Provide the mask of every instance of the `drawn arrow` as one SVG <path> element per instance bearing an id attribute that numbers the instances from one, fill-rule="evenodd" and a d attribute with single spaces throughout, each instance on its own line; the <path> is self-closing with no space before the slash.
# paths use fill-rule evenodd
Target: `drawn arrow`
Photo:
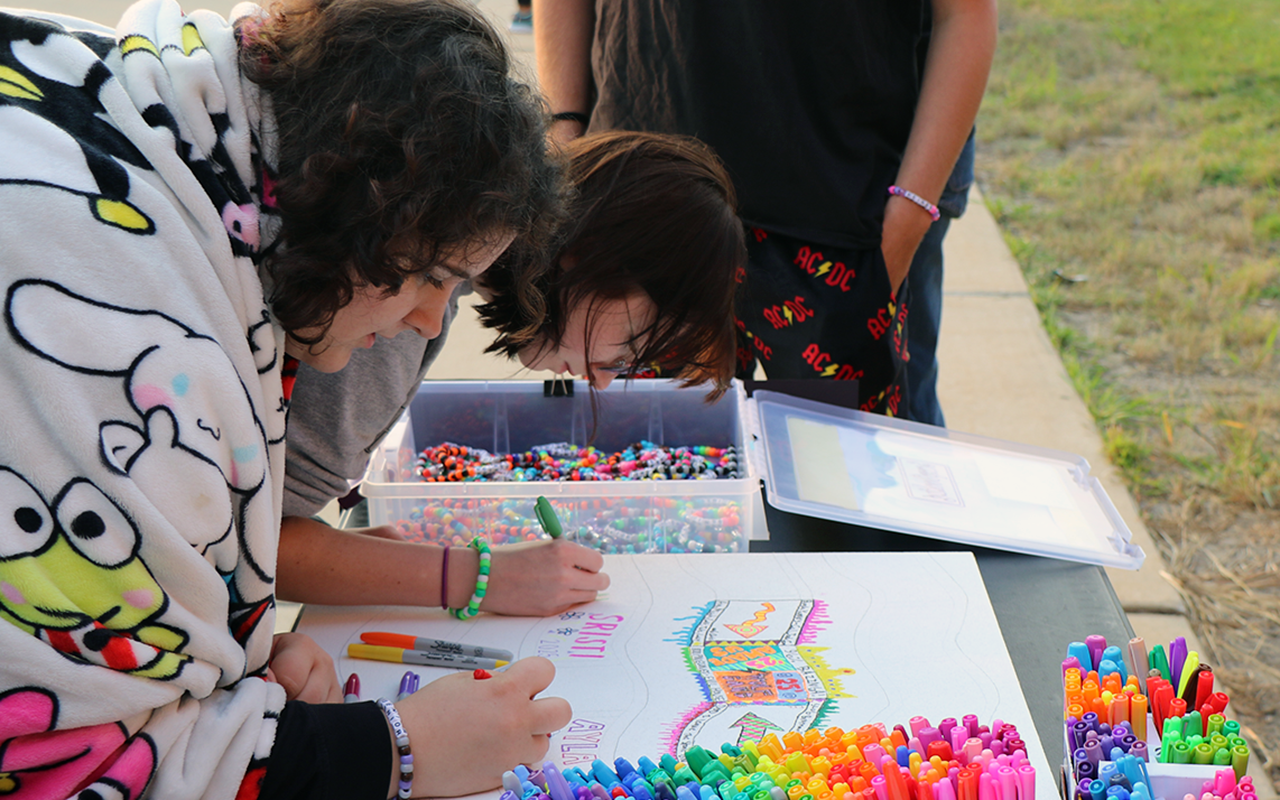
<path id="1" fill-rule="evenodd" d="M 748 740 L 758 741 L 764 737 L 769 730 L 783 731 L 782 727 L 768 720 L 753 713 L 748 712 L 729 727 L 742 727 L 737 743 L 738 747 Z"/>

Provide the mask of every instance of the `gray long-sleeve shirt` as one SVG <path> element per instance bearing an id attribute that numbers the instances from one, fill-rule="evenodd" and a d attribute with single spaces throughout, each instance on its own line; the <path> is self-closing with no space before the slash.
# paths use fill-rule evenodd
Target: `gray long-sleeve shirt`
<path id="1" fill-rule="evenodd" d="M 286 436 L 286 455 L 283 514 L 287 516 L 312 516 L 333 499 L 345 496 L 363 473 L 373 449 L 412 400 L 426 372 L 443 347 L 461 295 L 469 290 L 468 286 L 455 293 L 446 312 L 440 336 L 429 341 L 409 331 L 391 339 L 378 339 L 372 349 L 355 351 L 347 367 L 335 373 L 322 373 L 300 363 L 290 406 Z"/>

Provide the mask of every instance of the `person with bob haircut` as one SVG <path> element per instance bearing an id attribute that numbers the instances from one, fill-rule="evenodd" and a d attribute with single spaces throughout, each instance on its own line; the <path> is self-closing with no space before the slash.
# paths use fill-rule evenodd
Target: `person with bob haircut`
<path id="1" fill-rule="evenodd" d="M 537 697 L 554 676 L 550 661 L 526 658 L 488 681 L 451 675 L 394 704 L 340 703 L 332 660 L 305 636 L 273 636 L 285 460 L 285 425 L 297 363 L 332 372 L 384 337 L 437 337 L 456 287 L 479 278 L 500 255 L 537 261 L 564 214 L 564 181 L 546 150 L 544 112 L 530 89 L 512 80 L 503 40 L 468 4 L 449 0 L 301 0 L 263 10 L 243 4 L 231 24 L 210 12 L 183 13 L 174 0 L 143 0 L 127 10 L 116 29 L 38 12 L 0 11 L 0 377 L 0 778 L 0 794 L 13 797 L 371 798 L 458 795 L 495 787 L 504 768 L 543 757 L 550 734 L 571 718 L 565 700 Z M 539 290 L 518 275 L 507 291 L 537 315 Z"/>
<path id="2" fill-rule="evenodd" d="M 690 385 L 706 384 L 712 400 L 728 387 L 734 368 L 733 296 L 746 254 L 733 188 L 720 162 L 706 145 L 690 137 L 614 131 L 578 138 L 563 151 L 570 187 L 567 219 L 546 256 L 509 252 L 472 285 L 489 301 L 479 308 L 483 322 L 498 333 L 489 350 L 519 359 L 527 367 L 584 377 L 597 389 L 656 367 Z M 326 503 L 345 494 L 362 473 L 371 450 L 413 397 L 444 337 L 428 344 L 398 336 L 356 354 L 351 368 L 332 374 L 300 370 L 290 421 L 284 521 L 279 578 L 281 596 L 294 601 L 333 604 L 441 605 L 443 583 L 450 608 L 466 605 L 478 573 L 478 555 L 469 548 L 454 548 L 442 582 L 443 547 L 405 542 L 391 525 L 339 531 L 312 517 Z M 599 552 L 562 539 L 493 547 L 487 593 L 478 608 L 491 613 L 547 616 L 592 599 L 609 584 Z M 543 305 L 519 303 L 517 287 L 523 279 L 532 282 Z"/>
<path id="3" fill-rule="evenodd" d="M 501 263 L 477 283 L 489 300 L 480 310 L 482 321 L 499 334 L 488 350 L 519 358 L 526 368 L 583 377 L 595 388 L 605 388 L 615 377 L 631 377 L 654 371 L 679 379 L 687 386 L 709 382 L 713 400 L 727 388 L 734 372 L 733 296 L 747 254 L 731 181 L 710 147 L 691 137 L 611 130 L 574 140 L 564 148 L 570 182 L 576 191 L 570 216 L 548 269 L 538 274 L 535 282 L 548 308 L 539 324 L 530 319 L 515 290 L 514 272 Z"/>

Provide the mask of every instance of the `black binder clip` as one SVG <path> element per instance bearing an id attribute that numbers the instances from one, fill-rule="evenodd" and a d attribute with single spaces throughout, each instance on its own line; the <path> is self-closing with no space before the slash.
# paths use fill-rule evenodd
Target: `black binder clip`
<path id="1" fill-rule="evenodd" d="M 558 377 L 544 381 L 544 397 L 574 397 L 574 381 L 570 379 Z"/>

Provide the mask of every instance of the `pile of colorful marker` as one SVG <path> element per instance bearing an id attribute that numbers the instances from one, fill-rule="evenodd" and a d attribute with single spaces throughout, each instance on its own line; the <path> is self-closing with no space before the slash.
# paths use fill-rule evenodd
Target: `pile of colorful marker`
<path id="1" fill-rule="evenodd" d="M 418 457 L 413 474 L 425 482 L 662 480 L 695 480 L 740 477 L 738 455 L 734 446 L 722 448 L 708 446 L 670 447 L 643 440 L 615 453 L 600 452 L 594 447 L 580 447 L 567 443 L 556 443 L 537 446 L 521 453 L 495 454 L 485 450 L 448 442 L 425 448 Z"/>
<path id="2" fill-rule="evenodd" d="M 560 496 L 554 500 L 565 529 L 565 538 L 606 553 L 660 553 L 741 552 L 748 547 L 740 516 L 741 506 L 736 500 L 718 496 L 666 497 L 647 495 L 640 497 L 594 497 L 579 499 Z M 408 508 L 407 517 L 393 524 L 407 541 L 464 546 L 476 535 L 485 535 L 493 545 L 535 540 L 542 536 L 533 498 L 443 498 Z"/>
<path id="3" fill-rule="evenodd" d="M 1084 800 L 1150 800 L 1153 796 L 1152 783 L 1147 765 L 1150 760 L 1147 742 L 1135 734 L 1130 721 L 1122 721 L 1113 726 L 1105 722 L 1099 722 L 1096 714 L 1088 711 L 1080 721 L 1068 718 L 1068 746 L 1071 752 L 1070 765 L 1072 778 L 1076 787 L 1075 797 Z"/>
<path id="4" fill-rule="evenodd" d="M 1091 635 L 1083 642 L 1073 642 L 1063 663 L 1063 682 L 1068 741 L 1077 752 L 1090 732 L 1097 733 L 1100 740 L 1107 732 L 1124 753 L 1130 752 L 1107 727 L 1114 728 L 1126 723 L 1130 735 L 1140 742 L 1148 739 L 1147 723 L 1149 718 L 1159 739 L 1158 761 L 1162 763 L 1188 763 L 1234 767 L 1238 777 L 1243 777 L 1249 758 L 1248 744 L 1239 734 L 1239 724 L 1222 716 L 1230 698 L 1224 693 L 1214 691 L 1212 668 L 1201 662 L 1196 651 L 1188 651 L 1184 636 L 1170 643 L 1168 657 L 1159 643 L 1148 653 L 1142 638 L 1131 639 L 1124 653 L 1118 646 L 1108 646 L 1104 637 Z M 1094 764 L 1109 757 L 1113 749 L 1102 742 L 1100 756 L 1090 759 Z"/>
<path id="5" fill-rule="evenodd" d="M 655 762 L 644 756 L 634 765 L 620 757 L 611 767 L 598 759 L 587 773 L 576 767 L 559 770 L 551 761 L 532 772 L 523 767 L 504 775 L 502 800 L 608 800 L 625 797 L 637 800 L 1034 800 L 1035 773 L 1015 726 L 995 720 L 990 727 L 979 725 L 976 716 L 967 716 L 960 722 L 950 718 L 933 728 L 924 717 L 913 717 L 909 731 L 899 724 L 890 730 L 878 723 L 847 732 L 839 728 L 767 735 L 760 740 L 721 745 L 719 754 L 696 746 L 689 748 L 682 763 L 668 753 Z"/>

